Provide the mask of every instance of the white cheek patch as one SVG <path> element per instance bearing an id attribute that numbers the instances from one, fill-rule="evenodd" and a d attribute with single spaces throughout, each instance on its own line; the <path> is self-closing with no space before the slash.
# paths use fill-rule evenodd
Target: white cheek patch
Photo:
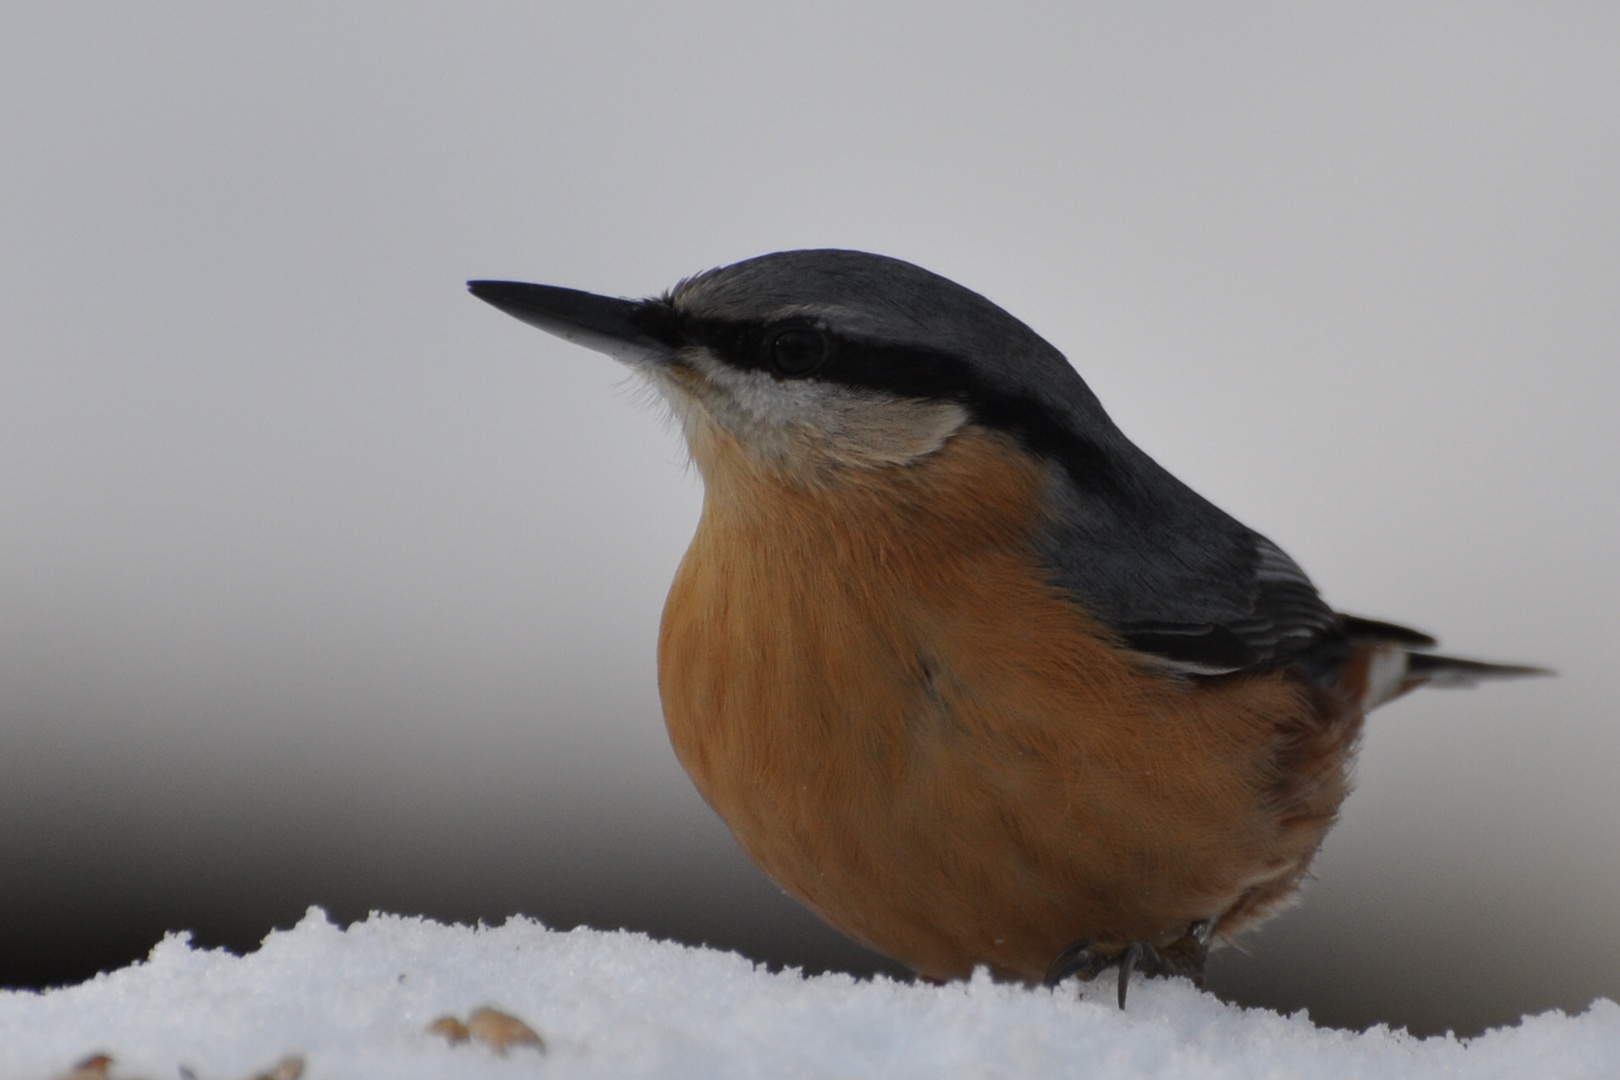
<path id="1" fill-rule="evenodd" d="M 939 450 L 968 420 L 967 410 L 953 403 L 902 398 L 810 379 L 780 380 L 763 371 L 741 371 L 716 359 L 705 350 L 689 348 L 680 357 L 700 378 L 683 383 L 667 377 L 656 380 L 692 439 L 694 421 L 718 423 L 760 460 L 779 467 L 837 465 L 872 467 L 906 463 Z"/>

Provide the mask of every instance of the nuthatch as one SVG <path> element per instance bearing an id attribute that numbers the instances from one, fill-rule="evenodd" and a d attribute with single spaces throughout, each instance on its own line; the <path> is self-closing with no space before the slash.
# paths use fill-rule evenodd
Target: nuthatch
<path id="1" fill-rule="evenodd" d="M 1365 712 L 1419 685 L 1459 686 L 1538 670 L 1436 656 L 1427 634 L 1332 611 L 1290 556 L 1180 483 L 1126 438 L 1058 350 L 986 298 L 904 261 L 852 251 L 812 250 L 770 254 L 691 277 L 660 298 L 630 302 L 547 285 L 472 281 L 474 295 L 527 323 L 622 360 L 661 391 L 678 419 L 706 487 L 701 520 L 666 601 L 659 643 L 659 688 L 673 749 L 698 787 L 759 867 L 838 930 L 932 979 L 958 978 L 985 964 L 998 977 L 1050 983 L 1118 967 L 1121 1005 L 1131 970 L 1201 977 L 1208 948 L 1273 915 L 1296 891 L 1343 801 Z"/>

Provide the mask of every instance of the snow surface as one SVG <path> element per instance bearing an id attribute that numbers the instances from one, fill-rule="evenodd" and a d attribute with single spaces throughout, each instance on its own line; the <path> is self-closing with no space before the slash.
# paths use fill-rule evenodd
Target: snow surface
<path id="1" fill-rule="evenodd" d="M 626 932 L 552 931 L 528 919 L 476 929 L 380 914 L 342 930 L 313 908 L 293 930 L 271 933 L 259 950 L 244 957 L 191 947 L 186 935 L 169 935 L 147 960 L 77 986 L 40 993 L 0 991 L 0 1079 L 53 1080 L 96 1051 L 113 1055 L 113 1078 L 247 1080 L 293 1055 L 303 1056 L 306 1080 L 333 1078 L 723 1078 L 1196 1077 L 1620 1077 L 1620 1007 L 1604 999 L 1576 1018 L 1553 1011 L 1467 1041 L 1446 1037 L 1421 1039 L 1379 1028 L 1361 1034 L 1316 1028 L 1307 1018 L 1227 1005 L 1181 981 L 1133 981 L 1129 1010 L 1116 1010 L 1112 978 L 1086 989 L 1032 990 L 993 983 L 982 974 L 965 983 L 935 986 L 768 972 L 737 955 L 677 945 Z M 515 1048 L 503 1058 L 479 1043 L 454 1046 L 424 1030 L 434 1019 L 487 1005 L 513 1013 L 541 1032 L 548 1049 Z"/>

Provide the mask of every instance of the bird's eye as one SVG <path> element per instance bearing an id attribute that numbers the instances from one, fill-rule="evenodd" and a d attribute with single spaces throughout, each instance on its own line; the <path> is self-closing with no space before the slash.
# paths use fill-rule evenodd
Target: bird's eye
<path id="1" fill-rule="evenodd" d="M 832 342 L 826 334 L 814 328 L 794 328 L 781 331 L 771 339 L 769 347 L 769 360 L 771 368 L 776 374 L 786 378 L 801 378 L 811 375 L 828 359 L 832 351 Z"/>

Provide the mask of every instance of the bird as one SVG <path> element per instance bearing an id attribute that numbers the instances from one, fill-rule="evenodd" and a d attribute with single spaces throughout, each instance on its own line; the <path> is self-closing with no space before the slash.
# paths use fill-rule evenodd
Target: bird
<path id="1" fill-rule="evenodd" d="M 999 980 L 1051 986 L 1117 969 L 1121 1009 L 1132 973 L 1202 979 L 1208 954 L 1290 904 L 1347 796 L 1365 713 L 1419 686 L 1461 686 L 1544 671 L 1437 655 L 1435 639 L 1412 628 L 1336 612 L 1288 554 L 1181 483 L 1125 436 L 1063 353 L 987 297 L 904 260 L 850 249 L 779 251 L 694 275 L 653 299 L 625 299 L 521 281 L 470 280 L 471 294 L 521 321 L 624 362 L 666 401 L 704 484 L 701 518 L 667 596 L 658 638 L 658 687 L 671 745 L 698 790 L 765 874 L 840 932 L 934 982 L 962 978 L 983 967 Z"/>

